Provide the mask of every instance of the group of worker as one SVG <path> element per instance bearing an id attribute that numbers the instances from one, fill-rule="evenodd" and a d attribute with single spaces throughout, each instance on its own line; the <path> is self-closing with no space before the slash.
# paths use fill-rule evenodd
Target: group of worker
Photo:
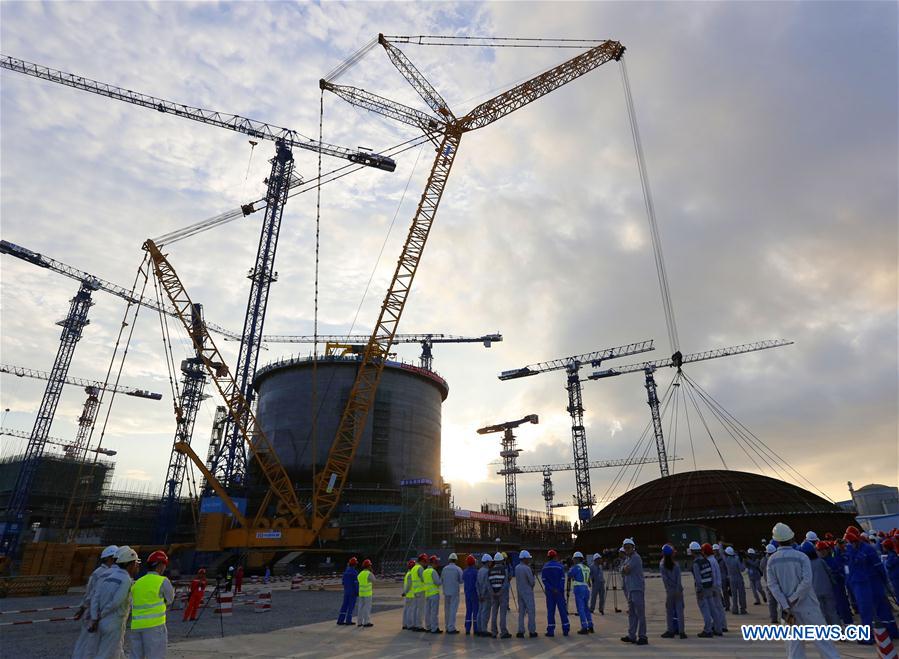
<path id="1" fill-rule="evenodd" d="M 166 609 L 175 599 L 174 585 L 164 576 L 169 560 L 164 551 L 154 551 L 147 559 L 148 572 L 135 580 L 142 563 L 132 547 L 111 545 L 100 553 L 100 564 L 90 576 L 85 593 L 74 617 L 81 622 L 81 629 L 73 653 L 73 659 L 118 659 L 125 656 L 124 647 L 126 629 L 130 617 L 129 645 L 131 659 L 157 659 L 165 657 L 167 645 Z"/>
<path id="2" fill-rule="evenodd" d="M 361 628 L 372 627 L 371 617 L 374 577 L 372 573 L 372 562 L 368 559 L 363 560 L 360 567 L 357 558 L 353 557 L 349 561 L 342 578 L 343 592 L 343 599 L 337 621 L 337 625 L 353 626 L 353 614 L 358 601 L 357 626 Z"/>

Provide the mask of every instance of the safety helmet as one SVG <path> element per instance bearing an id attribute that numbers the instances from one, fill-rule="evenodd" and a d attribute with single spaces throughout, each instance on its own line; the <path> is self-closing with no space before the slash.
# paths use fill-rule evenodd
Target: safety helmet
<path id="1" fill-rule="evenodd" d="M 594 553 L 592 556 L 592 560 L 595 561 L 601 559 L 601 555 L 598 553 Z"/>
<path id="2" fill-rule="evenodd" d="M 157 550 L 150 554 L 146 562 L 151 566 L 152 566 L 160 562 L 166 565 L 169 563 L 169 559 L 165 552 L 160 550 Z"/>
<path id="3" fill-rule="evenodd" d="M 668 556 L 673 555 L 675 550 L 673 546 L 669 544 L 665 544 L 662 548 L 662 554 Z"/>
<path id="4" fill-rule="evenodd" d="M 200 575 L 205 576 L 206 574 L 206 569 L 202 567 L 200 568 L 199 568 L 197 573 L 199 577 Z"/>
<path id="5" fill-rule="evenodd" d="M 493 560 L 496 562 L 500 562 L 504 561 L 502 553 L 498 552 L 494 555 Z"/>
<path id="6" fill-rule="evenodd" d="M 850 526 L 846 528 L 845 534 L 850 534 L 848 533 L 852 532 L 857 535 L 860 534 L 860 530 L 856 527 L 854 526 Z"/>
<path id="7" fill-rule="evenodd" d="M 768 544 L 766 547 L 766 553 L 768 554 L 772 554 L 776 552 L 776 548 L 774 544 Z"/>
<path id="8" fill-rule="evenodd" d="M 717 551 L 720 549 L 720 545 L 716 543 L 712 545 L 712 549 L 715 551 Z"/>
<path id="9" fill-rule="evenodd" d="M 881 545 L 884 550 L 895 550 L 895 544 L 893 540 L 889 538 L 887 538 L 882 541 Z"/>
<path id="10" fill-rule="evenodd" d="M 234 567 L 232 566 L 230 566 L 228 570 L 229 572 L 233 572 L 234 571 Z"/>
<path id="11" fill-rule="evenodd" d="M 407 568 L 411 568 L 410 569 L 415 566 L 416 562 L 414 559 L 409 559 L 407 563 Z"/>
<path id="12" fill-rule="evenodd" d="M 131 547 L 126 545 L 121 547 L 117 550 L 116 557 L 116 564 L 125 564 L 133 562 L 140 562 L 138 555 Z"/>
<path id="13" fill-rule="evenodd" d="M 732 546 L 729 546 L 725 548 L 725 552 L 727 555 L 734 556 L 736 552 Z"/>
<path id="14" fill-rule="evenodd" d="M 484 553 L 481 560 L 484 563 L 491 562 L 493 559 L 490 554 Z"/>
<path id="15" fill-rule="evenodd" d="M 844 539 L 850 542 L 858 542 L 860 539 L 859 533 L 851 527 L 845 532 Z"/>
<path id="16" fill-rule="evenodd" d="M 456 553 L 451 553 L 448 558 L 449 561 L 454 561 L 458 560 L 458 557 Z"/>
<path id="17" fill-rule="evenodd" d="M 468 555 L 466 559 L 466 565 L 469 566 L 473 566 L 476 564 L 476 560 L 474 556 L 470 555 Z"/>
<path id="18" fill-rule="evenodd" d="M 532 557 L 530 553 L 526 550 L 522 550 L 519 554 L 519 559 L 531 559 Z"/>
<path id="19" fill-rule="evenodd" d="M 816 550 L 821 551 L 830 551 L 831 546 L 828 542 L 824 541 L 818 541 L 815 546 Z"/>
<path id="20" fill-rule="evenodd" d="M 809 556 L 816 556 L 816 552 L 815 547 L 813 542 L 806 540 L 799 546 L 799 550 Z"/>
<path id="21" fill-rule="evenodd" d="M 631 538 L 627 538 L 623 541 L 622 546 L 630 545 L 635 546 L 635 541 Z"/>
<path id="22" fill-rule="evenodd" d="M 712 555 L 713 551 L 714 551 L 713 546 L 708 543 L 704 543 L 701 547 L 701 551 L 703 555 L 708 556 Z"/>
<path id="23" fill-rule="evenodd" d="M 834 536 L 831 532 L 827 532 L 826 534 L 825 532 L 825 540 L 834 540 Z"/>
<path id="24" fill-rule="evenodd" d="M 777 522 L 772 529 L 772 538 L 781 543 L 787 542 L 794 538 L 794 533 L 791 528 L 782 522 Z"/>
<path id="25" fill-rule="evenodd" d="M 428 561 L 429 558 L 427 554 L 425 553 L 423 553 L 418 556 L 418 560 L 421 561 Z"/>
<path id="26" fill-rule="evenodd" d="M 547 558 L 550 559 L 554 559 L 557 557 L 557 553 L 555 549 L 550 549 L 547 553 Z"/>
<path id="27" fill-rule="evenodd" d="M 100 557 L 101 560 L 109 558 L 114 558 L 118 551 L 119 547 L 115 545 L 108 546 L 101 552 Z"/>
<path id="28" fill-rule="evenodd" d="M 756 553 L 755 549 L 750 547 L 750 548 L 747 549 L 747 554 L 752 555 L 753 555 Z"/>
<path id="29" fill-rule="evenodd" d="M 358 560 L 357 557 L 351 557 L 348 562 L 348 563 L 350 566 L 354 566 L 358 564 Z"/>
<path id="30" fill-rule="evenodd" d="M 816 542 L 820 539 L 814 531 L 808 531 L 805 536 L 805 539 L 812 542 Z"/>
<path id="31" fill-rule="evenodd" d="M 701 545 L 696 541 L 692 541 L 689 546 L 689 550 L 692 551 L 701 551 Z"/>
<path id="32" fill-rule="evenodd" d="M 362 563 L 362 568 L 371 568 L 372 564 L 370 560 L 368 559 L 364 559 Z"/>
<path id="33" fill-rule="evenodd" d="M 579 551 L 575 551 L 573 555 L 573 558 L 578 558 L 583 559 L 584 557 L 583 553 Z"/>
<path id="34" fill-rule="evenodd" d="M 432 563 L 439 563 L 439 559 L 440 560 L 436 555 L 431 555 L 429 558 L 429 562 Z"/>

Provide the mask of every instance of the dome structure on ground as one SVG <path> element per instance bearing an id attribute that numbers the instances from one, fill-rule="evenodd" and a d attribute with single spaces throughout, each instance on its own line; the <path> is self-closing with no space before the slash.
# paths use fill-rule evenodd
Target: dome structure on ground
<path id="1" fill-rule="evenodd" d="M 800 538 L 810 529 L 822 536 L 826 532 L 841 533 L 849 525 L 855 523 L 853 515 L 830 501 L 790 483 L 753 473 L 728 470 L 700 470 L 680 473 L 648 482 L 633 489 L 613 501 L 596 514 L 580 531 L 577 543 L 578 547 L 617 547 L 624 537 L 634 537 L 639 546 L 652 548 L 670 542 L 683 552 L 690 541 L 723 541 L 736 544 L 739 548 L 758 547 L 763 539 L 770 538 L 771 528 L 777 522 L 787 523 Z"/>

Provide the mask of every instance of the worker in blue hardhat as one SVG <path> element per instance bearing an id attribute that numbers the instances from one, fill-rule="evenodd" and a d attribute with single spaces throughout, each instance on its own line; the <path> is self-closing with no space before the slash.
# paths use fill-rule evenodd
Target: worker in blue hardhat
<path id="1" fill-rule="evenodd" d="M 581 627 L 577 634 L 585 635 L 593 632 L 593 625 L 592 616 L 589 610 L 590 570 L 584 563 L 584 554 L 577 550 L 573 555 L 573 564 L 567 575 L 571 583 L 575 598 L 576 608 L 580 619 Z"/>
<path id="2" fill-rule="evenodd" d="M 783 621 L 789 625 L 824 625 L 825 623 L 813 586 L 812 568 L 808 557 L 800 551 L 794 550 L 791 545 L 794 534 L 788 525 L 778 522 L 772 530 L 772 536 L 780 545 L 775 553 L 770 556 L 766 570 L 769 589 L 781 608 Z M 830 640 L 816 640 L 815 645 L 821 657 L 837 659 L 841 656 Z M 804 657 L 803 641 L 789 640 L 787 644 L 788 657 Z"/>
<path id="3" fill-rule="evenodd" d="M 665 544 L 662 548 L 662 559 L 660 563 L 660 573 L 666 594 L 666 615 L 667 627 L 666 632 L 660 635 L 664 638 L 673 638 L 677 636 L 682 639 L 687 638 L 684 627 L 684 603 L 682 577 L 680 565 L 674 561 L 675 549 L 671 544 Z"/>
<path id="4" fill-rule="evenodd" d="M 532 557 L 528 550 L 522 550 L 519 554 L 519 564 L 515 567 L 514 576 L 517 589 L 518 623 L 517 638 L 525 638 L 525 616 L 527 616 L 527 631 L 530 638 L 537 637 L 536 626 L 536 613 L 534 591 L 536 580 L 530 564 Z"/>
<path id="5" fill-rule="evenodd" d="M 89 610 L 91 598 L 96 588 L 110 568 L 114 565 L 118 548 L 115 544 L 104 548 L 100 554 L 98 567 L 93 571 L 86 586 L 85 593 L 74 616 L 75 620 L 81 620 L 85 612 Z M 73 653 L 73 659 L 92 659 L 96 656 L 99 638 L 98 634 L 88 632 L 91 623 L 90 614 L 83 621 L 79 635 Z"/>
<path id="6" fill-rule="evenodd" d="M 555 633 L 555 612 L 558 611 L 564 637 L 569 635 L 570 626 L 565 601 L 565 568 L 557 559 L 557 551 L 549 550 L 547 554 L 547 560 L 541 571 L 541 579 L 546 597 L 547 619 L 547 637 L 553 637 Z"/>

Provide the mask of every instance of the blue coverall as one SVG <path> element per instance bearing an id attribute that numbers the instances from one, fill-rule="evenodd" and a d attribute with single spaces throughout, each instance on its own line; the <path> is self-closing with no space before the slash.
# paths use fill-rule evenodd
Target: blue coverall
<path id="1" fill-rule="evenodd" d="M 893 590 L 893 595 L 898 605 L 899 603 L 899 555 L 894 551 L 888 551 L 885 563 L 885 566 L 888 578 Z"/>
<path id="2" fill-rule="evenodd" d="M 857 543 L 849 543 L 846 550 L 846 561 L 848 569 L 848 583 L 854 595 L 859 611 L 862 624 L 872 625 L 871 634 L 871 643 L 875 639 L 873 621 L 885 627 L 893 638 L 899 637 L 899 633 L 889 604 L 886 598 L 885 589 L 886 573 L 876 550 L 864 541 Z"/>
<path id="3" fill-rule="evenodd" d="M 580 619 L 582 630 L 589 630 L 593 628 L 593 622 L 589 607 L 589 594 L 590 590 L 588 582 L 589 568 L 582 563 L 575 563 L 568 572 L 568 576 L 572 582 L 572 589 L 574 593 L 577 611 Z"/>
<path id="4" fill-rule="evenodd" d="M 343 574 L 342 580 L 343 590 L 343 599 L 337 622 L 338 625 L 353 625 L 352 617 L 358 594 L 358 571 L 353 566 L 348 566 Z"/>
<path id="5" fill-rule="evenodd" d="M 466 634 L 468 634 L 473 630 L 476 634 L 479 630 L 477 625 L 477 621 L 479 609 L 479 602 L 477 590 L 477 585 L 478 569 L 474 566 L 469 566 L 463 572 L 463 581 L 465 600 L 465 620 L 464 625 Z"/>
<path id="6" fill-rule="evenodd" d="M 547 604 L 547 636 L 554 636 L 555 628 L 555 611 L 558 610 L 562 628 L 563 635 L 568 636 L 570 627 L 565 600 L 565 569 L 562 564 L 555 560 L 550 560 L 544 566 L 541 572 L 541 580 L 544 586 Z"/>
<path id="7" fill-rule="evenodd" d="M 853 620 L 853 616 L 847 592 L 845 568 L 845 556 L 841 553 L 834 552 L 823 559 L 829 568 L 834 579 L 834 587 L 835 601 L 838 615 L 844 624 L 852 624 Z"/>

